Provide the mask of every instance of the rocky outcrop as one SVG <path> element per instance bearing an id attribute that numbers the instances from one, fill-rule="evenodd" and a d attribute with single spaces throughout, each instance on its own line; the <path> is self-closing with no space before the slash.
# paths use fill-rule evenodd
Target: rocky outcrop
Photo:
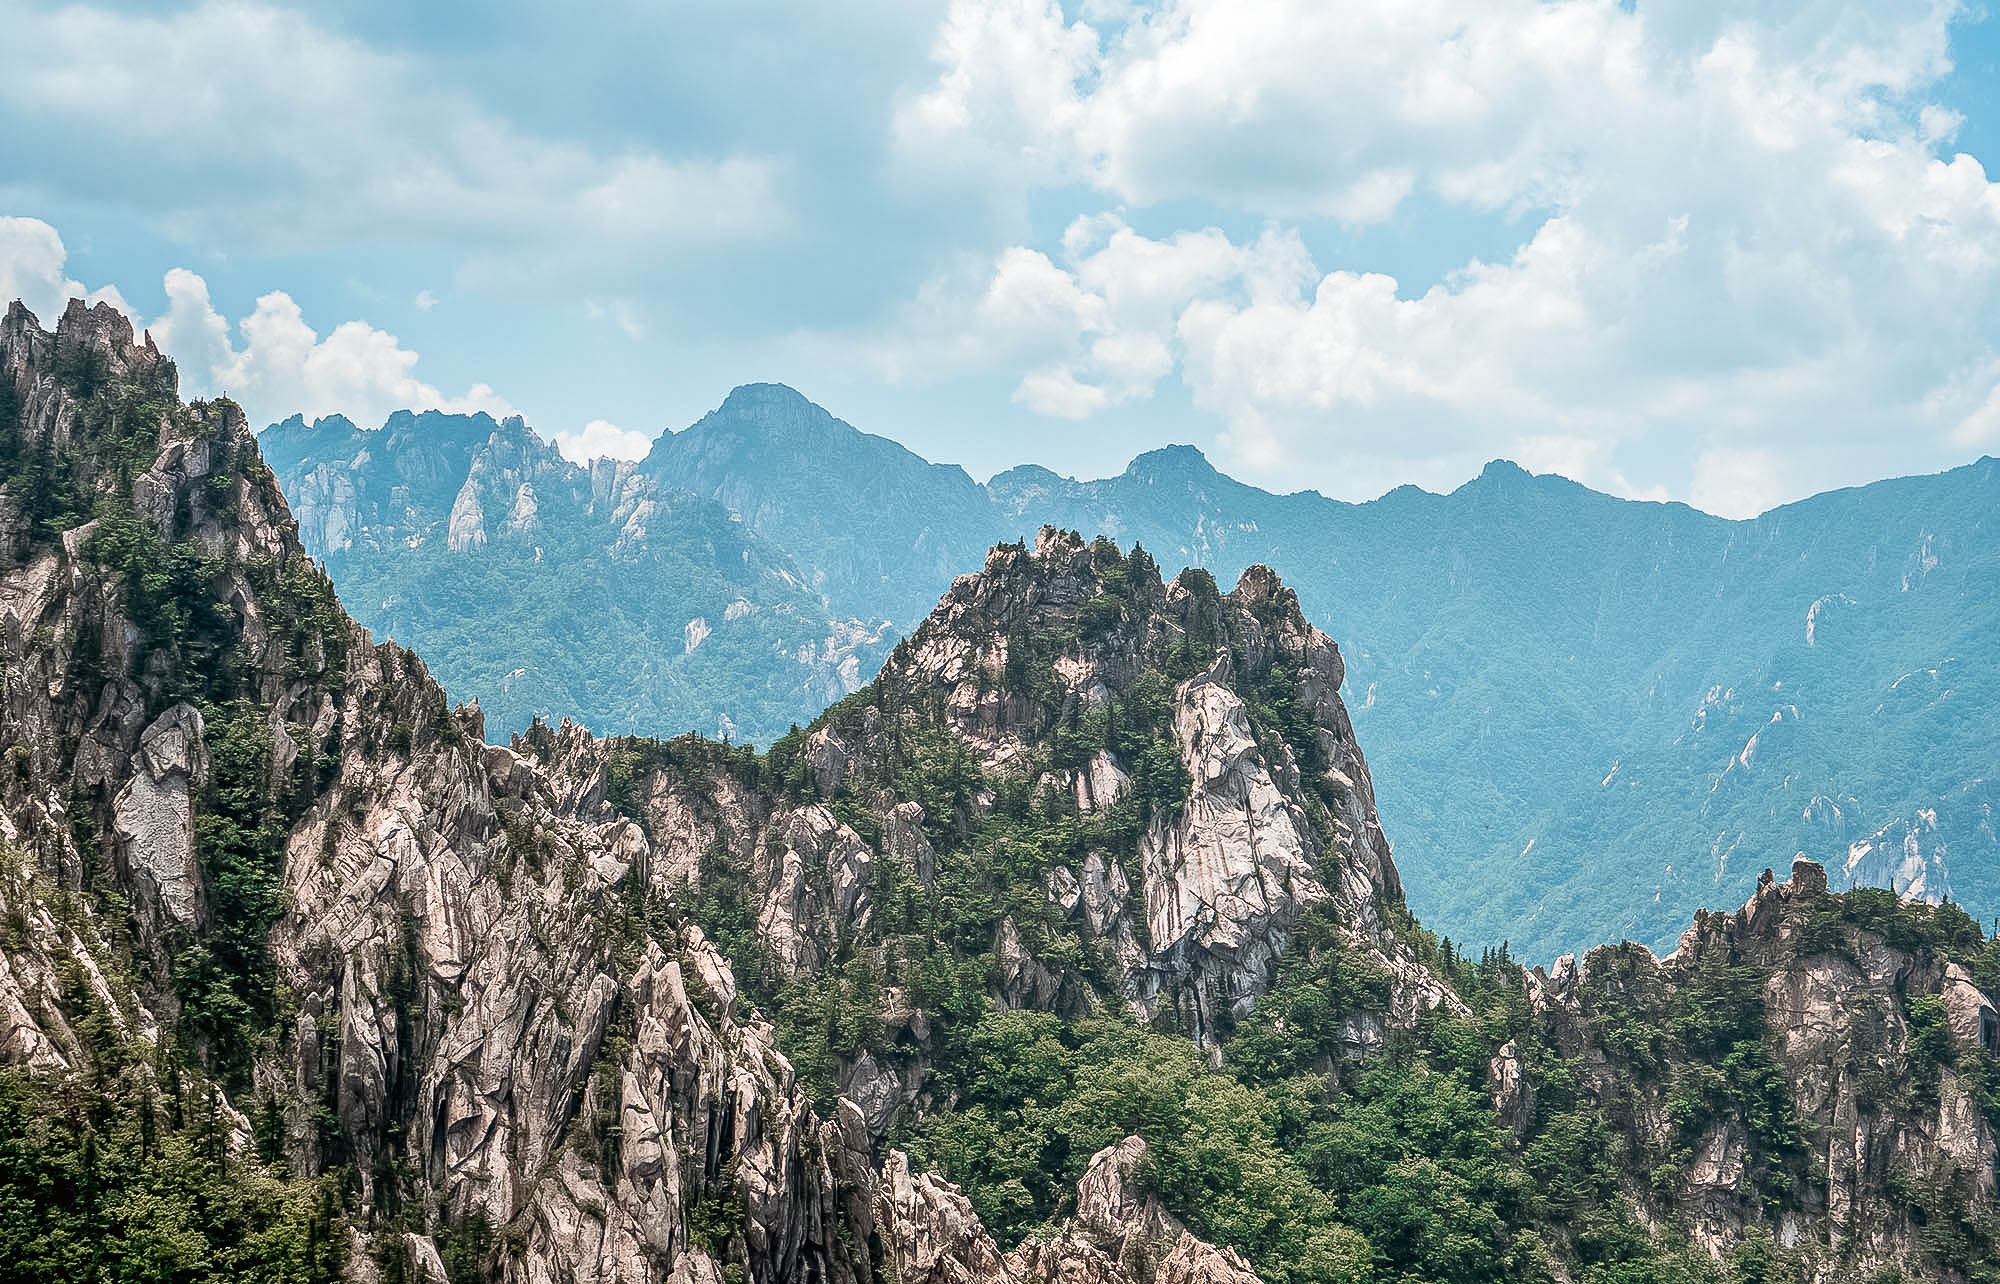
<path id="1" fill-rule="evenodd" d="M 1142 1139 L 1131 1137 L 1094 1155 L 1077 1188 L 1074 1214 L 1051 1237 L 1030 1239 L 1003 1256 L 957 1188 L 934 1175 L 913 1173 L 901 1152 L 890 1151 L 875 1198 L 874 1223 L 890 1247 L 886 1278 L 930 1284 L 1259 1284 L 1259 1278 L 1238 1254 L 1198 1239 L 1140 1189 L 1137 1178 L 1147 1150 Z"/>
<path id="2" fill-rule="evenodd" d="M 1053 1238 L 1027 1241 L 1008 1256 L 1006 1265 L 1017 1280 L 1050 1284 L 1122 1284 L 1126 1281 L 1174 1282 L 1178 1284 L 1257 1284 L 1258 1277 L 1238 1253 L 1200 1241 L 1139 1187 L 1138 1176 L 1147 1152 L 1143 1139 L 1130 1137 L 1095 1154 L 1078 1185 L 1075 1213 Z"/>
<path id="3" fill-rule="evenodd" d="M 132 771 L 112 803 L 114 831 L 136 890 L 144 903 L 157 907 L 169 921 L 185 929 L 196 926 L 198 918 L 199 874 L 194 847 L 192 792 L 206 784 L 209 768 L 203 721 L 198 710 L 183 701 L 162 714 L 141 734 Z"/>
<path id="4" fill-rule="evenodd" d="M 1453 1002 L 1446 988 L 1400 952 L 1385 925 L 1384 906 L 1401 903 L 1401 886 L 1374 808 L 1372 785 L 1338 692 L 1344 673 L 1337 646 L 1305 621 L 1295 598 L 1265 567 L 1251 567 L 1228 596 L 1215 595 L 1205 576 L 1163 585 L 1149 559 L 1045 528 L 1032 548 L 998 547 L 981 573 L 960 578 L 934 614 L 890 660 L 875 689 L 941 711 L 944 723 L 992 774 L 1030 770 L 1044 753 L 1054 725 L 1109 710 L 1168 654 L 1212 649 L 1205 671 L 1175 687 L 1165 730 L 1191 784 L 1184 798 L 1153 810 L 1130 873 L 1104 853 L 1049 873 L 1049 895 L 1109 949 L 1122 974 L 1123 997 L 1147 1020 L 1168 1008 L 1200 1040 L 1241 1018 L 1270 981 L 1291 925 L 1313 904 L 1330 903 L 1343 927 L 1398 977 L 1400 1016 Z M 1084 814 L 1103 813 L 1132 795 L 1131 765 L 1101 749 L 1064 774 L 1040 776 L 1040 787 L 1065 795 Z M 1305 714 L 1312 739 L 1298 747 L 1253 722 L 1240 689 L 1244 682 L 1277 683 Z M 865 772 L 874 731 L 850 745 L 821 728 L 807 741 L 807 756 L 823 788 Z M 1006 1000 L 1045 1004 L 1059 988 L 1010 947 L 1000 975 Z M 1050 634 L 1080 639 L 1052 656 L 1024 654 Z M 1031 676 L 1044 663 L 1055 680 L 1050 688 Z M 874 728 L 896 714 L 870 710 Z"/>
<path id="5" fill-rule="evenodd" d="M 1285 942 L 1284 928 L 1308 905 L 1329 898 L 1317 875 L 1320 844 L 1301 805 L 1281 792 L 1264 763 L 1243 702 L 1224 682 L 1229 658 L 1224 652 L 1206 675 L 1184 682 L 1175 694 L 1173 735 L 1193 787 L 1184 809 L 1158 816 L 1141 840 L 1139 853 L 1149 951 L 1141 996 L 1150 1003 L 1162 987 L 1153 977 L 1186 974 L 1189 1026 L 1202 1033 L 1215 1027 L 1217 1006 L 1240 1019 L 1267 985 Z M 1376 887 L 1356 909 L 1371 916 Z"/>
<path id="6" fill-rule="evenodd" d="M 1722 1257 L 1768 1210 L 1751 1192 L 1770 1188 L 1774 1174 L 1798 1187 L 1773 1227 L 1784 1243 L 1803 1254 L 1816 1279 L 1866 1278 L 1880 1272 L 1924 1273 L 1924 1225 L 1945 1210 L 1989 1207 L 1995 1193 L 1995 1136 L 1976 1100 L 1978 1014 L 1991 1006 L 1960 965 L 1942 960 L 1931 946 L 1897 947 L 1829 895 L 1824 869 L 1801 858 L 1783 882 L 1766 873 L 1756 894 L 1735 914 L 1702 913 L 1666 959 L 1636 945 L 1602 947 L 1530 975 L 1532 998 L 1556 1048 L 1581 1058 L 1590 1090 L 1607 1103 L 1621 1102 L 1635 1154 L 1671 1164 L 1634 1193 L 1684 1221 L 1696 1242 Z M 1685 1095 L 1674 1106 L 1674 1083 L 1727 1056 L 1744 1075 L 1763 1049 L 1784 1103 L 1760 1118 L 1723 1108 L 1690 1119 Z M 1672 1030 L 1689 1003 L 1703 1004 L 1700 1028 L 1724 1046 L 1669 1046 L 1662 1068 L 1647 1073 L 1634 1066 L 1629 1044 L 1634 1029 Z M 1504 1050 L 1489 1071 L 1496 1107 L 1504 1120 L 1533 1107 L 1532 1073 Z M 1939 1063 L 1937 1046 L 1918 1046 L 1909 997 L 1939 1000 L 1964 1051 Z M 1920 919 L 1948 912 L 1907 902 L 1902 911 Z M 1907 1193 L 1885 1200 L 1881 1192 L 1899 1182 Z"/>

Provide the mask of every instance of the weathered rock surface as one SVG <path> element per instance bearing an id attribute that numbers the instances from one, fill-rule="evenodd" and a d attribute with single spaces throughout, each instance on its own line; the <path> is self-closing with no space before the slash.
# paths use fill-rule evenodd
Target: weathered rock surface
<path id="1" fill-rule="evenodd" d="M 1075 1213 L 1053 1239 L 1025 1243 L 1008 1255 L 1007 1264 L 1016 1279 L 1054 1284 L 1122 1284 L 1126 1281 L 1174 1281 L 1178 1284 L 1256 1284 L 1257 1277 L 1239 1254 L 1199 1240 L 1138 1187 L 1138 1174 L 1147 1150 L 1143 1139 L 1131 1137 L 1094 1155 L 1078 1187 Z"/>
<path id="2" fill-rule="evenodd" d="M 198 710 L 181 702 L 156 719 L 140 737 L 133 771 L 112 803 L 114 829 L 132 875 L 135 889 L 147 902 L 156 903 L 171 922 L 185 929 L 197 925 L 199 875 L 194 848 L 192 792 L 207 783 L 208 765 L 203 721 Z"/>

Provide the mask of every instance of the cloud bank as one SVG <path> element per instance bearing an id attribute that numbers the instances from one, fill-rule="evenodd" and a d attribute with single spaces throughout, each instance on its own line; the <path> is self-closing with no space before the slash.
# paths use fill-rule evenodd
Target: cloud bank
<path id="1" fill-rule="evenodd" d="M 364 420 L 398 400 L 497 408 L 491 388 L 440 389 L 396 330 L 463 370 L 503 370 L 510 399 L 553 409 L 572 451 L 638 449 L 620 423 L 685 420 L 740 378 L 782 377 L 930 455 L 991 471 L 1030 453 L 1063 470 L 1101 469 L 1168 438 L 1197 440 L 1248 480 L 1360 498 L 1406 481 L 1447 489 L 1499 454 L 1625 495 L 1682 498 L 1737 515 L 1824 487 L 1951 465 L 2000 446 L 2000 202 L 1979 155 L 1997 122 L 1953 59 L 1993 62 L 1996 23 L 1955 0 L 1427 0 L 894 0 L 876 7 L 627 2 L 571 12 L 506 0 L 457 11 L 209 0 L 175 7 L 0 0 L 0 208 L 43 217 L 0 224 L 0 284 L 47 307 L 70 292 L 139 298 L 199 386 L 284 413 L 338 409 Z M 136 288 L 175 264 L 204 265 L 219 289 L 247 278 L 283 290 L 224 318 L 195 274 L 177 270 L 162 297 Z M 52 223 L 90 251 L 68 266 Z"/>
<path id="2" fill-rule="evenodd" d="M 1173 0 L 1157 5 L 1092 4 L 1074 21 L 1045 0 L 958 1 L 937 37 L 935 81 L 901 103 L 894 128 L 908 163 L 957 167 L 964 181 L 1085 186 L 1115 208 L 1073 221 L 1058 247 L 1017 246 L 934 279 L 872 354 L 892 378 L 943 370 L 1015 371 L 1017 400 L 1040 413 L 1078 419 L 1154 391 L 1172 373 L 1222 422 L 1225 460 L 1260 481 L 1326 477 L 1338 493 L 1371 494 L 1403 479 L 1447 486 L 1503 451 L 1624 493 L 1671 492 L 1740 516 L 1849 476 L 1856 465 L 1893 472 L 1899 442 L 1918 468 L 1942 450 L 2000 438 L 1993 334 L 2000 315 L 2000 192 L 1977 159 L 1950 149 L 1958 117 L 1922 96 L 1946 73 L 1956 4 L 1646 4 L 1635 11 L 1599 0 L 1451 0 L 1415 7 L 1389 0 Z M 1520 231 L 1511 255 L 1475 258 L 1421 288 L 1308 251 L 1305 232 L 1438 212 Z M 1253 236 L 1207 228 L 1143 235 L 1146 211 L 1175 201 L 1265 223 Z M 1645 489 L 1626 480 L 1627 461 L 1644 465 Z"/>

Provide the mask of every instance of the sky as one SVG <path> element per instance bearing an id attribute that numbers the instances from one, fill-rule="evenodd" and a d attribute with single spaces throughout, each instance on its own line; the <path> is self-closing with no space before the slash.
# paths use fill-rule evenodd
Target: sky
<path id="1" fill-rule="evenodd" d="M 341 412 L 370 425 L 400 407 L 515 411 L 573 455 L 640 453 L 651 436 L 688 425 L 744 381 L 784 381 L 856 425 L 983 477 L 1023 461 L 1098 477 L 1167 442 L 1195 443 L 1223 470 L 1270 489 L 1366 499 L 1404 482 L 1448 490 L 1500 456 L 1611 492 L 1743 516 L 1823 489 L 1956 466 L 2000 445 L 2000 66 L 2000 19 L 1960 2 L 1476 0 L 876 0 L 873 4 L 707 0 L 125 4 L 0 2 L 0 288 L 50 320 L 70 293 L 117 302 L 178 360 L 186 394 L 230 394 L 258 421 Z"/>

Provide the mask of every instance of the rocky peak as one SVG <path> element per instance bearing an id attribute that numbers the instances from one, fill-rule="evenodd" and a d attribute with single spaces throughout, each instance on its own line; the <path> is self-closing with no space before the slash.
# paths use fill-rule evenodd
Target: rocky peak
<path id="1" fill-rule="evenodd" d="M 1720 1257 L 1766 1215 L 1741 1193 L 1779 1181 L 1796 1183 L 1796 1201 L 1807 1210 L 1824 1210 L 1836 1230 L 1805 1251 L 1825 1263 L 1813 1279 L 1866 1278 L 1880 1271 L 1909 1271 L 1921 1256 L 1913 1247 L 1941 1198 L 1984 1206 L 1995 1191 L 1994 1124 L 1977 1081 L 1994 1050 L 1994 1002 L 1951 955 L 1979 941 L 1978 927 L 1953 906 L 1930 906 L 1874 891 L 1832 895 L 1822 866 L 1801 857 L 1783 881 L 1767 869 L 1750 899 L 1735 913 L 1702 912 L 1664 959 L 1635 943 L 1601 946 L 1528 974 L 1530 999 L 1551 1045 L 1584 1066 L 1587 1089 L 1603 1100 L 1629 1099 L 1631 1142 L 1639 1154 L 1681 1155 L 1653 1179 L 1653 1195 L 1683 1216 L 1696 1243 Z M 1674 1112 L 1678 1079 L 1713 1074 L 1712 1086 L 1746 1080 L 1784 1083 L 1773 1114 L 1751 1109 Z M 1501 1117 L 1516 1122 L 1533 1110 L 1534 1084 L 1511 1046 L 1491 1062 L 1488 1079 Z M 1892 1164 L 1923 1177 L 1921 1206 L 1872 1195 Z M 1633 1062 L 1634 1040 L 1644 1041 L 1653 1071 Z M 1832 1266 L 1843 1243 L 1851 1256 L 1844 1267 Z"/>
<path id="2" fill-rule="evenodd" d="M 1122 843 L 1047 870 L 1047 895 L 1079 933 L 1115 959 L 1110 995 L 1147 1019 L 1169 1018 L 1206 1043 L 1242 1019 L 1272 980 L 1294 925 L 1307 913 L 1324 912 L 1396 978 L 1398 1019 L 1457 1000 L 1404 952 L 1388 928 L 1402 889 L 1374 808 L 1372 784 L 1338 693 L 1343 668 L 1336 645 L 1302 618 L 1296 597 L 1267 567 L 1252 567 L 1226 596 L 1204 571 L 1186 571 L 1168 586 L 1146 553 L 1045 526 L 1032 543 L 994 546 L 980 572 L 960 577 L 930 617 L 890 658 L 877 682 L 809 730 L 798 745 L 799 777 L 818 801 L 852 797 L 882 816 L 910 801 L 896 792 L 915 738 L 942 731 L 974 757 L 984 781 L 956 814 L 919 813 L 926 829 L 976 830 L 1000 793 L 1019 788 L 1110 824 L 1127 815 L 1139 822 Z M 854 880 L 846 839 L 789 845 L 802 864 L 772 885 L 766 924 L 792 943 L 786 959 L 833 959 L 854 934 L 847 905 L 819 903 L 817 870 L 831 890 Z M 992 924 L 997 1000 L 1004 1006 L 1064 1009 L 1088 1001 L 1098 983 L 1042 960 L 1018 923 Z"/>
<path id="3" fill-rule="evenodd" d="M 148 331 L 136 344 L 131 320 L 107 302 L 89 306 L 80 298 L 71 298 L 52 337 L 42 330 L 36 317 L 18 300 L 10 304 L 0 327 L 0 346 L 9 352 L 3 367 L 18 377 L 40 353 L 46 359 L 97 364 L 90 374 L 97 380 L 130 380 L 170 395 L 177 390 L 177 373 L 172 363 L 159 352 Z"/>
<path id="4" fill-rule="evenodd" d="M 738 385 L 719 406 L 685 430 L 660 436 L 640 466 L 650 472 L 661 468 L 693 448 L 706 461 L 748 450 L 771 452 L 784 458 L 818 455 L 824 463 L 839 466 L 850 454 L 870 443 L 889 446 L 887 442 L 862 434 L 792 388 L 775 382 Z"/>
<path id="5" fill-rule="evenodd" d="M 1124 471 L 1125 478 L 1153 486 L 1170 485 L 1193 487 L 1222 478 L 1200 449 L 1192 445 L 1178 444 L 1152 450 L 1135 457 Z"/>
<path id="6" fill-rule="evenodd" d="M 737 386 L 727 395 L 716 413 L 734 415 L 755 420 L 775 422 L 803 419 L 831 421 L 832 416 L 795 389 L 780 383 L 761 382 Z"/>
<path id="7" fill-rule="evenodd" d="M 1006 1258 L 1013 1275 L 1026 1284 L 1068 1284 L 1076 1279 L 1110 1284 L 1130 1278 L 1160 1284 L 1257 1284 L 1258 1277 L 1238 1253 L 1200 1241 L 1143 1188 L 1142 1174 L 1149 1149 L 1140 1137 L 1129 1137 L 1096 1153 L 1078 1184 L 1074 1215 L 1051 1238 L 1026 1242 Z"/>

